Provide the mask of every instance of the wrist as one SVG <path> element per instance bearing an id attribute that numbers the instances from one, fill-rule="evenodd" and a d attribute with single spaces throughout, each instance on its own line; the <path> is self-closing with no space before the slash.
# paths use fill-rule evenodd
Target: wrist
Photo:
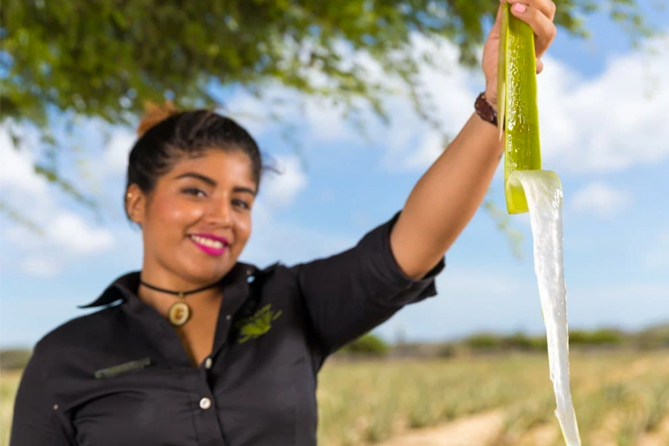
<path id="1" fill-rule="evenodd" d="M 497 104 L 497 102 L 496 91 L 494 92 L 489 91 L 491 90 L 486 90 L 484 94 L 485 95 L 485 99 L 488 103 L 493 108 L 496 113 L 498 109 Z"/>
<path id="2" fill-rule="evenodd" d="M 498 126 L 497 116 L 497 112 L 496 107 L 491 104 L 485 92 L 482 92 L 476 99 L 474 106 L 476 112 L 480 118 L 489 123 L 495 126 Z"/>

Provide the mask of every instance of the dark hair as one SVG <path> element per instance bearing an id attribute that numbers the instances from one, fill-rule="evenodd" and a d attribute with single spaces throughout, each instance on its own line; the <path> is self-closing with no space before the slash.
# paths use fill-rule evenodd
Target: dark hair
<path id="1" fill-rule="evenodd" d="M 139 125 L 137 130 L 139 137 L 129 154 L 126 185 L 124 196 L 124 209 L 127 219 L 132 222 L 127 209 L 127 191 L 131 184 L 135 184 L 146 194 L 150 196 L 154 189 L 159 178 L 169 172 L 181 159 L 202 157 L 207 150 L 240 151 L 248 156 L 252 165 L 252 176 L 259 191 L 261 173 L 263 169 L 262 156 L 256 142 L 246 130 L 230 118 L 220 115 L 210 109 L 201 109 L 181 111 L 168 100 L 163 107 L 147 102 L 145 115 Z"/>

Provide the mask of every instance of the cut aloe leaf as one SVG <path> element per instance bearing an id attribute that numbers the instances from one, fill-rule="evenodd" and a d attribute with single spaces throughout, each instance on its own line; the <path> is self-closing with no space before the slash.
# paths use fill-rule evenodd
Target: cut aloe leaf
<path id="1" fill-rule="evenodd" d="M 536 76 L 536 63 L 533 30 L 528 24 L 512 15 L 509 9 L 512 6 L 504 1 L 502 12 L 498 66 L 498 118 L 500 129 L 504 129 L 505 147 L 505 193 L 508 212 L 514 214 L 529 212 L 527 202 L 523 189 L 509 182 L 509 175 L 516 170 L 541 170 L 541 165 Z"/>

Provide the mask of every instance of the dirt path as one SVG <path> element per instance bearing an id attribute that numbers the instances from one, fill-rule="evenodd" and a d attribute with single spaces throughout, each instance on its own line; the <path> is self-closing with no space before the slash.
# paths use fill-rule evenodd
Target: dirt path
<path id="1" fill-rule="evenodd" d="M 666 446 L 669 442 L 669 417 L 666 417 L 662 422 L 656 431 L 651 433 L 647 433 L 642 436 L 637 443 L 637 446 Z"/>
<path id="2" fill-rule="evenodd" d="M 459 446 L 486 445 L 494 439 L 503 427 L 504 415 L 503 410 L 499 410 L 462 418 L 441 426 L 422 429 L 413 431 L 381 444 L 379 446 Z"/>

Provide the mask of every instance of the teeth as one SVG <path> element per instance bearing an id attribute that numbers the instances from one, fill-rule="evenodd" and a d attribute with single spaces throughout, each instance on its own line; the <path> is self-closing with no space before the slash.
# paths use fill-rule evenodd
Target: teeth
<path id="1" fill-rule="evenodd" d="M 206 238 L 195 236 L 191 236 L 191 240 L 192 239 L 198 243 L 209 247 L 220 249 L 224 246 L 222 242 L 213 240 Z"/>

